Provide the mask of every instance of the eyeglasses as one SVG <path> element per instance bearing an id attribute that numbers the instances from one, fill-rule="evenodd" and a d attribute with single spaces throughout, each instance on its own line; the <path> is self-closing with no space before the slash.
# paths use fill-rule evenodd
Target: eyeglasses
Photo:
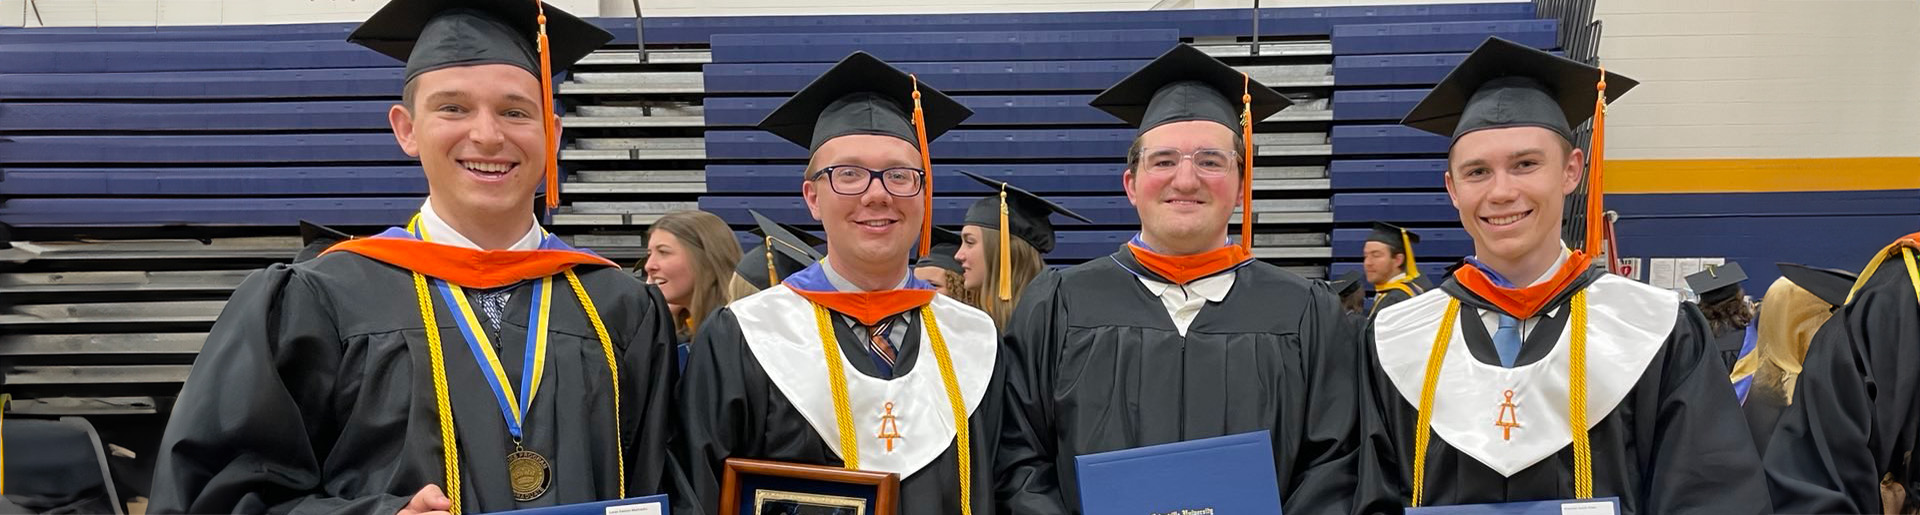
<path id="1" fill-rule="evenodd" d="M 832 191 L 840 195 L 853 196 L 861 195 L 867 192 L 874 181 L 879 181 L 888 194 L 898 197 L 912 197 L 920 194 L 923 189 L 926 172 L 915 168 L 899 167 L 875 170 L 853 165 L 834 165 L 819 170 L 810 175 L 809 180 L 816 180 L 826 177 Z"/>
<path id="2" fill-rule="evenodd" d="M 1237 170 L 1240 159 L 1238 152 L 1219 149 L 1199 149 L 1187 154 L 1172 148 L 1150 148 L 1142 150 L 1139 154 L 1138 169 L 1150 174 L 1161 175 L 1173 173 L 1183 160 L 1191 160 L 1199 176 L 1212 178 L 1224 176 Z"/>

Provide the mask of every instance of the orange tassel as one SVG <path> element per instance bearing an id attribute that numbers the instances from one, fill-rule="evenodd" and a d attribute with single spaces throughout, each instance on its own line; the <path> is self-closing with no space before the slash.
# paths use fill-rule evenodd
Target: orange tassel
<path id="1" fill-rule="evenodd" d="M 1252 210 L 1252 192 L 1254 148 L 1253 141 L 1253 127 L 1255 122 L 1252 118 L 1250 87 L 1250 77 L 1243 71 L 1243 111 L 1241 119 L 1243 142 L 1243 180 L 1241 186 L 1242 196 L 1241 246 L 1251 251 L 1253 240 L 1253 228 L 1254 214 Z"/>
<path id="2" fill-rule="evenodd" d="M 925 173 L 923 191 L 923 221 L 919 240 L 918 255 L 925 256 L 930 251 L 933 210 L 933 178 L 930 160 L 930 151 L 920 92 L 918 89 L 917 76 L 910 74 L 913 85 L 913 120 L 922 160 L 922 169 Z"/>
<path id="3" fill-rule="evenodd" d="M 1601 67 L 1599 80 L 1596 85 L 1597 94 L 1592 129 L 1591 153 L 1589 157 L 1591 170 L 1587 195 L 1587 231 L 1584 242 L 1586 253 L 1597 255 L 1601 250 L 1604 219 L 1604 177 L 1603 173 L 1604 155 L 1606 98 L 1605 93 L 1606 87 L 1604 67 Z"/>
<path id="4" fill-rule="evenodd" d="M 1000 193 L 1000 203 L 998 241 L 998 299 L 1004 301 L 1012 301 L 1011 282 L 1011 262 L 1009 211 L 1006 198 L 1005 184 L 1003 181 Z"/>
<path id="5" fill-rule="evenodd" d="M 545 140 L 547 153 L 545 161 L 546 206 L 549 213 L 560 206 L 560 183 L 557 159 L 558 149 L 558 134 L 559 128 L 554 106 L 550 47 L 547 32 L 547 18 L 544 12 L 544 4 L 539 0 L 534 0 L 538 13 L 537 22 L 539 29 L 537 38 L 540 64 L 540 82 L 542 89 L 542 122 L 546 128 Z"/>

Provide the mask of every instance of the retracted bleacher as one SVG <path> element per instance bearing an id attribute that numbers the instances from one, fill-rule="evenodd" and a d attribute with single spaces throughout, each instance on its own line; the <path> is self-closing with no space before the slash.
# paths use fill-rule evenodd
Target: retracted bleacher
<path id="1" fill-rule="evenodd" d="M 1178 42 L 1191 42 L 1289 96 L 1297 104 L 1256 126 L 1255 255 L 1315 278 L 1356 259 L 1365 221 L 1383 218 L 1430 230 L 1421 260 L 1437 265 L 1468 252 L 1443 196 L 1435 204 L 1443 140 L 1395 126 L 1397 119 L 1471 47 L 1490 33 L 1553 49 L 1555 21 L 1538 19 L 1531 2 L 1262 9 L 1258 56 L 1250 48 L 1253 14 L 1245 9 L 995 14 L 656 18 L 644 20 L 645 54 L 636 47 L 633 19 L 594 19 L 620 39 L 588 58 L 558 83 L 563 119 L 563 207 L 547 221 L 556 233 L 627 264 L 640 255 L 645 227 L 666 212 L 697 207 L 716 213 L 740 231 L 749 228 L 748 208 L 816 230 L 797 194 L 805 151 L 751 127 L 786 97 L 852 49 L 870 51 L 958 98 L 978 114 L 934 144 L 936 222 L 951 226 L 985 189 L 946 171 L 963 169 L 999 178 L 1049 196 L 1095 220 L 1092 225 L 1061 219 L 1056 265 L 1108 254 L 1129 237 L 1139 221 L 1120 189 L 1120 173 L 1133 130 L 1085 104 L 1088 99 Z M 264 26 L 0 29 L 0 218 L 16 241 L 0 258 L 0 368 L 19 411 L 53 415 L 164 414 L 225 299 L 248 271 L 294 256 L 296 221 L 311 220 L 365 234 L 402 221 L 418 207 L 426 181 L 394 142 L 384 117 L 401 89 L 399 64 L 343 41 L 352 23 Z"/>

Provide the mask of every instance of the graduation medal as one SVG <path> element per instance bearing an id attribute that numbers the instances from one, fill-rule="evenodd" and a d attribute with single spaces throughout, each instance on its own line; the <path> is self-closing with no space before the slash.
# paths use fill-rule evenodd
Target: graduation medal
<path id="1" fill-rule="evenodd" d="M 541 498 L 548 490 L 552 482 L 551 463 L 543 456 L 522 446 L 523 424 L 544 375 L 548 333 L 546 329 L 550 314 L 553 280 L 548 276 L 535 283 L 530 302 L 527 337 L 520 384 L 527 395 L 517 397 L 491 342 L 481 327 L 471 305 L 460 287 L 436 280 L 437 289 L 457 313 L 456 322 L 474 357 L 486 370 L 485 377 L 500 408 L 516 450 L 506 456 L 509 485 L 516 501 L 525 502 Z"/>
<path id="2" fill-rule="evenodd" d="M 546 493 L 551 484 L 550 466 L 547 460 L 537 453 L 519 448 L 514 452 L 506 456 L 506 460 L 509 480 L 516 501 L 525 502 L 537 499 Z"/>

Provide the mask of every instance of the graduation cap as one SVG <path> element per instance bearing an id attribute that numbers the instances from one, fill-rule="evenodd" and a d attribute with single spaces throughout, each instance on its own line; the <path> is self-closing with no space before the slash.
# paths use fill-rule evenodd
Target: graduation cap
<path id="1" fill-rule="evenodd" d="M 448 67 L 500 64 L 517 66 L 539 78 L 541 89 L 542 123 L 549 124 L 546 131 L 547 148 L 557 148 L 559 140 L 554 111 L 552 75 L 567 68 L 614 38 L 609 32 L 544 2 L 517 0 L 392 0 L 350 34 L 347 40 L 405 62 L 405 81 L 409 83 L 421 73 Z M 559 182 L 557 156 L 551 151 L 545 159 L 547 209 L 559 207 Z"/>
<path id="2" fill-rule="evenodd" d="M 1237 131 L 1242 137 L 1243 149 L 1233 149 L 1241 154 L 1244 174 L 1241 182 L 1242 204 L 1249 213 L 1252 204 L 1251 191 L 1253 125 L 1292 104 L 1286 97 L 1192 46 L 1183 43 L 1176 46 L 1092 99 L 1090 104 L 1138 128 L 1139 134 L 1168 123 L 1198 120 L 1212 121 Z M 1253 216 L 1242 216 L 1241 245 L 1250 249 Z"/>
<path id="3" fill-rule="evenodd" d="M 1351 270 L 1334 281 L 1330 283 L 1330 287 L 1337 297 L 1344 297 L 1356 293 L 1360 290 L 1360 286 L 1365 283 L 1364 274 L 1358 270 Z"/>
<path id="4" fill-rule="evenodd" d="M 352 239 L 352 236 L 340 231 L 318 224 L 307 221 L 302 219 L 299 223 L 303 247 L 297 254 L 293 262 L 300 263 L 317 257 L 327 249 L 338 243 Z"/>
<path id="5" fill-rule="evenodd" d="M 1408 282 L 1421 276 L 1416 265 L 1412 245 L 1420 242 L 1420 236 L 1416 233 L 1392 224 L 1377 221 L 1372 223 L 1372 229 L 1368 236 L 1367 241 L 1379 242 L 1387 245 L 1397 253 L 1406 254 L 1404 269 Z"/>
<path id="6" fill-rule="evenodd" d="M 1689 286 L 1700 298 L 1702 304 L 1719 302 L 1732 298 L 1742 291 L 1739 286 L 1742 281 L 1746 280 L 1747 276 L 1737 262 L 1729 262 L 1724 265 L 1709 265 L 1701 272 L 1689 275 L 1685 278 Z"/>
<path id="7" fill-rule="evenodd" d="M 932 213 L 932 181 L 930 155 L 926 150 L 927 144 L 973 115 L 972 111 L 938 90 L 918 83 L 917 78 L 865 52 L 856 51 L 844 58 L 769 114 L 756 126 L 814 152 L 827 141 L 842 136 L 860 134 L 885 135 L 903 139 L 921 150 L 922 170 L 927 172 L 923 192 L 925 212 Z M 931 216 L 923 217 L 920 252 L 925 255 L 931 242 Z"/>
<path id="8" fill-rule="evenodd" d="M 932 232 L 933 241 L 928 254 L 924 255 L 914 264 L 915 268 L 931 266 L 940 268 L 958 274 L 964 274 L 964 268 L 954 259 L 963 239 L 958 232 L 935 226 Z"/>
<path id="9" fill-rule="evenodd" d="M 1050 253 L 1055 247 L 1054 232 L 1050 217 L 1056 213 L 1091 224 L 1091 220 L 1064 207 L 1011 184 L 961 170 L 961 174 L 999 191 L 999 195 L 990 195 L 979 200 L 968 209 L 964 220 L 965 224 L 998 231 L 999 254 L 998 258 L 999 276 L 998 297 L 1002 300 L 1012 300 L 1010 237 L 1016 237 L 1028 243 L 1041 254 Z"/>
<path id="10" fill-rule="evenodd" d="M 791 225 L 775 222 L 756 211 L 749 210 L 759 226 L 751 232 L 763 238 L 763 243 L 744 253 L 736 269 L 737 274 L 756 287 L 769 288 L 776 285 L 789 276 L 802 270 L 824 258 L 815 247 L 826 242 L 812 233 Z"/>
<path id="11" fill-rule="evenodd" d="M 1552 130 L 1573 142 L 1573 128 L 1594 115 L 1597 92 L 1595 85 L 1602 75 L 1598 68 L 1496 37 L 1489 37 L 1457 66 L 1419 103 L 1402 120 L 1402 124 L 1456 140 L 1465 134 L 1482 129 L 1531 126 Z M 1610 72 L 1605 74 L 1607 102 L 1611 102 L 1638 84 L 1635 80 Z"/>
<path id="12" fill-rule="evenodd" d="M 1813 267 L 1805 265 L 1789 263 L 1777 263 L 1778 269 L 1786 279 L 1836 308 L 1844 305 L 1854 284 L 1858 280 L 1858 275 L 1843 270 Z"/>
<path id="13" fill-rule="evenodd" d="M 424 72 L 446 67 L 488 64 L 507 64 L 519 67 L 538 77 L 542 75 L 538 42 L 540 31 L 539 18 L 544 10 L 551 57 L 550 71 L 557 72 L 565 69 L 613 39 L 613 35 L 592 24 L 552 6 L 524 0 L 393 0 L 349 34 L 348 40 L 406 63 L 405 79 L 409 81 Z"/>

